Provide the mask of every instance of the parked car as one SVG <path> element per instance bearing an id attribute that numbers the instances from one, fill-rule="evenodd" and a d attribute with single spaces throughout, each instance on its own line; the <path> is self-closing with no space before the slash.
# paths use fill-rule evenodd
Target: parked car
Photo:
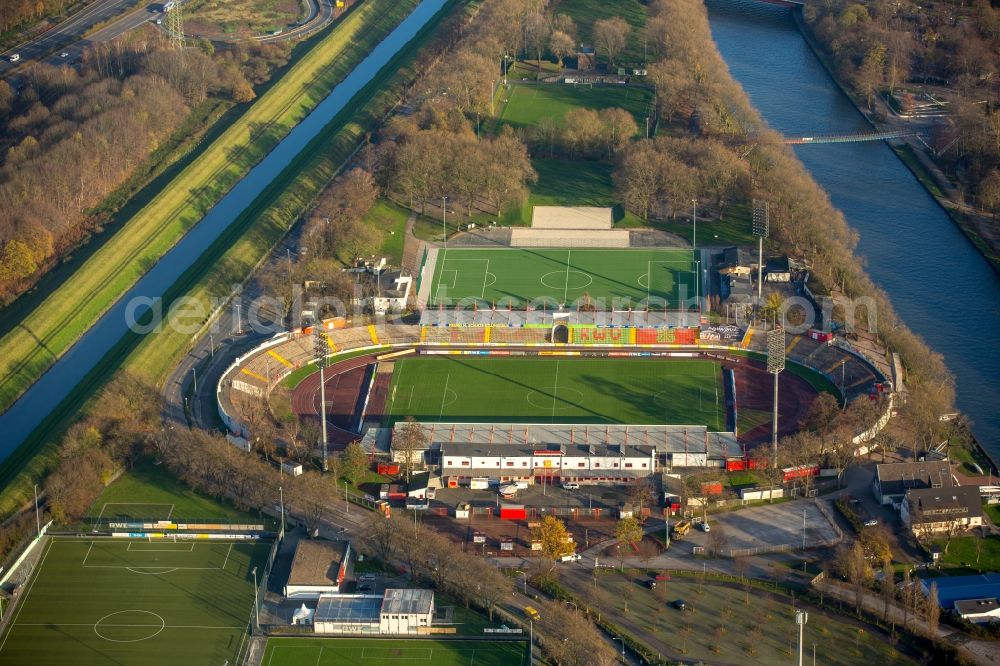
<path id="1" fill-rule="evenodd" d="M 708 522 L 701 522 L 700 527 L 703 532 L 710 532 L 710 526 Z"/>
<path id="2" fill-rule="evenodd" d="M 572 562 L 579 561 L 583 558 L 580 554 L 576 553 L 565 555 L 560 558 L 560 561 L 565 562 Z"/>
<path id="3" fill-rule="evenodd" d="M 64 59 L 69 57 L 70 53 L 65 51 L 60 53 L 60 58 L 62 58 Z"/>
<path id="4" fill-rule="evenodd" d="M 562 488 L 566 490 L 577 490 L 580 488 L 579 484 L 575 483 L 564 483 L 563 485 L 562 483 Z"/>
<path id="5" fill-rule="evenodd" d="M 657 581 L 652 579 L 651 579 L 646 582 L 648 588 L 652 590 L 653 589 L 655 589 L 657 585 Z"/>
<path id="6" fill-rule="evenodd" d="M 682 611 L 686 609 L 686 602 L 682 599 L 675 599 L 671 605 L 675 608 Z"/>
<path id="7" fill-rule="evenodd" d="M 9 61 L 12 62 L 16 62 L 20 60 L 20 56 L 18 53 L 14 53 L 9 57 Z"/>

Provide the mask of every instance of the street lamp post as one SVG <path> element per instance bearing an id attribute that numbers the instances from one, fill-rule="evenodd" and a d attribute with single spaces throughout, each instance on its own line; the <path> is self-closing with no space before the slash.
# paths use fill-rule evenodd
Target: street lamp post
<path id="1" fill-rule="evenodd" d="M 442 223 L 443 239 L 444 247 L 447 248 L 447 242 L 446 219 L 446 203 L 447 197 L 443 195 L 442 200 Z"/>
<path id="2" fill-rule="evenodd" d="M 697 249 L 697 199 L 692 199 L 693 209 L 693 240 L 692 244 L 694 249 Z"/>
<path id="3" fill-rule="evenodd" d="M 345 513 L 349 513 L 349 509 L 348 488 L 348 484 L 345 480 Z"/>
<path id="4" fill-rule="evenodd" d="M 798 666 L 802 666 L 803 662 L 803 650 L 802 652 L 803 644 L 803 635 L 804 627 L 808 620 L 808 613 L 796 609 L 796 623 L 799 629 L 798 654 Z"/>
<path id="5" fill-rule="evenodd" d="M 515 573 L 520 573 L 523 578 L 523 592 L 526 596 L 527 594 L 527 577 L 525 572 L 521 570 L 515 570 Z"/>
<path id="6" fill-rule="evenodd" d="M 613 637 L 612 641 L 620 641 L 622 645 L 621 650 L 621 657 L 623 662 L 625 662 L 625 646 L 624 639 L 619 637 Z"/>
<path id="7" fill-rule="evenodd" d="M 255 600 L 254 604 L 255 624 L 256 629 L 259 633 L 260 628 L 259 623 L 259 592 L 257 582 L 257 567 L 255 566 L 251 572 L 254 578 L 254 582 Z"/>
<path id="8" fill-rule="evenodd" d="M 38 497 L 37 488 L 37 484 L 34 484 L 34 502 L 36 518 L 36 524 L 37 536 L 40 537 L 41 536 L 40 527 L 40 519 Z"/>

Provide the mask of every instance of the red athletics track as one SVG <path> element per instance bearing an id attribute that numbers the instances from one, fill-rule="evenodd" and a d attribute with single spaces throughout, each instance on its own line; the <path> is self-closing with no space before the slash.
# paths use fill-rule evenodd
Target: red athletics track
<path id="1" fill-rule="evenodd" d="M 737 409 L 751 409 L 769 412 L 773 411 L 773 376 L 766 371 L 766 362 L 745 358 L 723 360 L 723 366 L 734 370 Z M 788 371 L 784 371 L 779 376 L 779 436 L 787 436 L 800 429 L 817 394 L 810 384 L 804 379 Z M 770 418 L 766 422 L 746 432 L 739 433 L 739 441 L 750 444 L 771 441 L 772 431 L 772 422 Z"/>
<path id="2" fill-rule="evenodd" d="M 353 428 L 357 425 L 354 418 L 360 395 L 365 388 L 364 383 L 366 367 L 375 362 L 375 355 L 366 355 L 339 362 L 327 368 L 324 373 L 326 400 L 328 404 L 328 439 L 330 443 L 344 445 L 360 438 Z M 320 411 L 320 373 L 316 372 L 305 378 L 294 390 L 292 396 L 292 411 L 303 420 L 318 419 Z"/>

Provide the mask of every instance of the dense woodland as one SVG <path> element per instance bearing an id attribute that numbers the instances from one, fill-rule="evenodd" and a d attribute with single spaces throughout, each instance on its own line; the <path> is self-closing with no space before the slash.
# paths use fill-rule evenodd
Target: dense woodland
<path id="1" fill-rule="evenodd" d="M 77 0 L 4 0 L 0 5 L 0 33 L 4 33 L 43 18 L 60 14 L 73 4 Z"/>
<path id="2" fill-rule="evenodd" d="M 10 300 L 39 278 L 54 262 L 106 222 L 110 213 L 101 203 L 139 171 L 154 172 L 157 165 L 147 161 L 185 122 L 192 110 L 212 98 L 231 103 L 247 102 L 255 97 L 251 83 L 263 82 L 274 65 L 288 59 L 287 46 L 260 45 L 211 54 L 196 48 L 187 48 L 181 57 L 156 36 L 148 37 L 141 33 L 87 51 L 79 68 L 37 64 L 28 71 L 28 85 L 16 95 L 7 83 L 0 81 L 0 302 Z"/>
<path id="3" fill-rule="evenodd" d="M 1000 9 L 986 0 L 959 2 L 936 1 L 916 3 L 903 0 L 867 0 L 864 4 L 847 0 L 826 0 L 805 5 L 804 18 L 819 42 L 836 63 L 838 76 L 873 107 L 880 92 L 918 91 L 926 89 L 949 103 L 950 120 L 940 125 L 931 143 L 939 154 L 935 158 L 984 211 L 996 217 L 1000 210 L 1000 27 Z"/>

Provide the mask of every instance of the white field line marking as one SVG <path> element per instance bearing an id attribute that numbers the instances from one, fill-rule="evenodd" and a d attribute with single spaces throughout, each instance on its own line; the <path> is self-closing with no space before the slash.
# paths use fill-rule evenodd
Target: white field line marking
<path id="1" fill-rule="evenodd" d="M 81 564 L 82 567 L 87 567 L 86 563 L 89 556 L 94 545 L 94 541 L 91 541 L 89 547 Z"/>
<path id="2" fill-rule="evenodd" d="M 449 385 L 450 379 L 450 372 L 446 378 L 446 382 L 443 390 L 441 404 L 439 412 L 439 422 L 443 417 L 443 411 L 445 407 L 445 401 Z"/>
<path id="3" fill-rule="evenodd" d="M 32 574 L 32 579 L 27 589 L 21 596 L 21 602 L 13 619 L 8 626 L 6 635 L 0 645 L 0 652 L 3 651 L 6 641 L 9 637 L 17 623 L 20 614 L 30 597 L 30 593 L 44 566 L 44 563 L 55 542 L 50 543 L 37 567 Z"/>
<path id="4" fill-rule="evenodd" d="M 320 648 L 316 663 L 316 666 L 318 666 L 321 662 L 324 647 L 322 645 Z"/>
<path id="5" fill-rule="evenodd" d="M 484 270 L 483 277 L 483 284 L 480 298 L 484 300 L 485 298 L 485 290 L 487 287 L 486 283 L 489 275 L 489 267 L 490 261 L 488 258 L 486 261 L 486 266 Z"/>
<path id="6" fill-rule="evenodd" d="M 189 629 L 212 630 L 234 630 L 243 629 L 243 627 L 223 626 L 183 625 L 166 625 L 144 624 L 120 624 L 100 623 L 100 627 L 120 627 L 124 628 L 133 627 L 138 628 L 155 626 L 156 627 L 163 626 L 164 629 Z M 93 627 L 95 623 L 56 623 L 48 622 L 46 623 L 22 623 L 17 626 L 52 627 Z"/>
<path id="7" fill-rule="evenodd" d="M 470 655 L 470 666 L 472 666 L 474 663 L 474 659 L 475 649 L 473 649 Z"/>
<path id="8" fill-rule="evenodd" d="M 175 508 L 175 504 L 171 504 L 166 519 L 169 520 Z"/>
<path id="9" fill-rule="evenodd" d="M 415 386 L 411 384 L 407 402 L 406 408 L 407 410 L 411 409 L 412 402 Z"/>
<path id="10" fill-rule="evenodd" d="M 232 548 L 234 543 L 230 543 L 227 552 L 224 562 L 221 568 L 224 571 L 228 562 L 228 559 L 231 553 Z"/>
<path id="11" fill-rule="evenodd" d="M 126 569 L 138 573 L 149 573 L 141 571 L 134 571 L 137 569 L 144 569 L 169 570 L 174 571 L 178 570 L 191 571 L 218 571 L 222 570 L 218 566 L 202 567 L 187 567 L 153 566 L 131 565 L 91 565 L 87 564 L 84 568 Z"/>

